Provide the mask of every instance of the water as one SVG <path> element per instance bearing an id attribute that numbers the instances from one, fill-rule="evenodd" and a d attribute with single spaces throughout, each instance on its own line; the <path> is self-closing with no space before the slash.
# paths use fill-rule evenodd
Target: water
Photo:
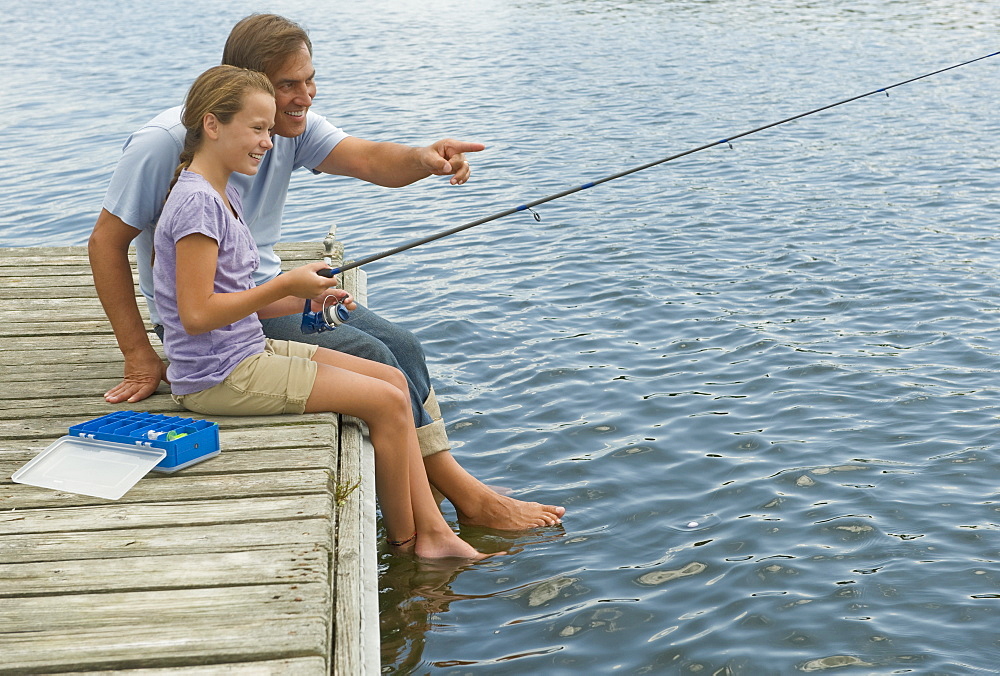
<path id="1" fill-rule="evenodd" d="M 1000 662 L 996 429 L 1000 341 L 997 254 L 1000 63 L 995 58 L 665 165 L 538 208 L 540 223 L 523 213 L 371 265 L 372 305 L 419 333 L 427 349 L 457 457 L 477 476 L 525 497 L 568 506 L 564 528 L 514 536 L 465 528 L 478 547 L 513 552 L 460 572 L 382 558 L 383 670 L 401 674 L 790 674 L 996 673 Z M 372 2 L 331 8 L 315 0 L 279 1 L 267 7 L 306 23 L 315 41 L 321 109 L 352 134 L 419 144 L 448 135 L 486 142 L 469 184 L 458 189 L 433 180 L 395 192 L 342 179 L 296 176 L 287 219 L 289 239 L 320 239 L 334 220 L 354 256 L 372 253 L 599 177 L 998 49 L 993 2 L 639 2 Z M 84 244 L 125 134 L 177 100 L 197 73 L 217 61 L 228 26 L 258 6 L 246 3 L 159 3 L 128 8 L 103 0 L 91 3 L 10 4 L 0 62 L 0 245 Z"/>

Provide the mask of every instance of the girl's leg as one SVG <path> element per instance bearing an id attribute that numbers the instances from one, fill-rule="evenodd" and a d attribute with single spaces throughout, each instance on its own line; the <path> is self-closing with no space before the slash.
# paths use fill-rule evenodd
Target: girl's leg
<path id="1" fill-rule="evenodd" d="M 313 358 L 318 364 L 317 377 L 306 405 L 306 412 L 333 411 L 361 418 L 367 423 L 376 455 L 376 486 L 390 540 L 403 541 L 418 533 L 413 549 L 418 556 L 429 558 L 457 557 L 477 559 L 484 557 L 454 533 L 445 521 L 430 490 L 419 448 L 409 398 L 406 379 L 398 369 L 320 347 Z"/>

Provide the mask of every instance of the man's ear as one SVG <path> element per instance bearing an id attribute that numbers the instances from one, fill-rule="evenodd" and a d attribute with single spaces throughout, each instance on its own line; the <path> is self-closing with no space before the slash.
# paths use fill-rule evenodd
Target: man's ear
<path id="1" fill-rule="evenodd" d="M 206 113 L 203 119 L 203 128 L 206 136 L 214 140 L 218 138 L 219 127 L 220 125 L 218 118 L 212 113 Z"/>

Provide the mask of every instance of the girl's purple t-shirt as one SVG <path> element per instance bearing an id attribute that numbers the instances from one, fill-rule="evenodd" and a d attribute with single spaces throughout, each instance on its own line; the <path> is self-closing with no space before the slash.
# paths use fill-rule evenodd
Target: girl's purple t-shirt
<path id="1" fill-rule="evenodd" d="M 199 335 L 188 335 L 180 321 L 177 306 L 176 242 L 188 235 L 198 233 L 214 239 L 219 247 L 214 289 L 215 293 L 228 293 L 246 290 L 254 287 L 253 274 L 261 263 L 256 246 L 247 226 L 231 212 L 206 179 L 197 173 L 184 170 L 169 195 L 157 224 L 154 237 L 155 257 L 153 268 L 154 299 L 164 330 L 164 347 L 169 363 L 167 374 L 173 394 L 186 395 L 220 384 L 243 359 L 265 351 L 265 337 L 256 313 L 231 324 Z M 227 197 L 238 214 L 243 213 L 239 192 L 231 185 L 227 187 Z"/>

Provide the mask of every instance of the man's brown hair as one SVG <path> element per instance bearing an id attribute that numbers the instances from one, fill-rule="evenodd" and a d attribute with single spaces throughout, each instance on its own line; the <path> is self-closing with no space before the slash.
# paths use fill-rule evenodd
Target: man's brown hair
<path id="1" fill-rule="evenodd" d="M 222 64 L 262 72 L 269 75 L 282 66 L 287 58 L 300 50 L 303 43 L 312 55 L 312 45 L 305 30 L 297 24 L 283 17 L 273 14 L 252 14 L 239 21 L 233 28 L 225 45 Z"/>

